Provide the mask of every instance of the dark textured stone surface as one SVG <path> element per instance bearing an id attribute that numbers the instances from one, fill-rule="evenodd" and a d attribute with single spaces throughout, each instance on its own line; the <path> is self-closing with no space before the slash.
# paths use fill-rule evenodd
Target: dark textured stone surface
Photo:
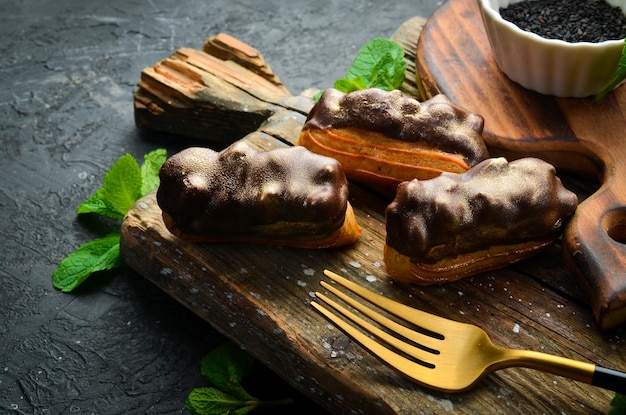
<path id="1" fill-rule="evenodd" d="M 375 36 L 390 36 L 400 24 L 416 15 L 429 16 L 437 5 L 436 0 L 404 0 L 391 4 L 353 1 L 215 1 L 111 0 L 100 2 L 71 0 L 47 1 L 26 0 L 18 3 L 0 2 L 0 139 L 0 210 L 2 217 L 0 232 L 0 414 L 183 414 L 182 403 L 191 388 L 204 385 L 198 373 L 200 357 L 223 338 L 209 326 L 136 274 L 127 270 L 97 275 L 73 294 L 61 294 L 51 286 L 51 273 L 64 256 L 93 237 L 99 236 L 107 223 L 75 217 L 76 206 L 99 187 L 104 173 L 118 157 L 128 152 L 139 158 L 156 147 L 167 147 L 171 153 L 186 144 L 170 137 L 139 132 L 133 122 L 132 95 L 141 70 L 170 55 L 178 47 L 200 48 L 207 37 L 223 31 L 259 49 L 294 95 L 310 87 L 326 88 L 346 71 L 358 49 Z"/>

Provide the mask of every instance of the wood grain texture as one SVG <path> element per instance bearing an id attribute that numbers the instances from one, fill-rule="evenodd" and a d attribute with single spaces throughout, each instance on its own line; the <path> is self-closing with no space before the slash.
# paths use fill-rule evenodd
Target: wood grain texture
<path id="1" fill-rule="evenodd" d="M 426 98 L 438 93 L 445 94 L 458 104 L 485 117 L 485 137 L 492 155 L 503 155 L 511 159 L 529 156 L 539 157 L 553 164 L 562 171 L 569 171 L 595 178 L 601 182 L 601 187 L 581 204 L 566 229 L 564 240 L 564 255 L 569 268 L 585 287 L 598 323 L 602 329 L 608 329 L 626 322 L 626 238 L 624 230 L 626 226 L 626 105 L 626 86 L 622 86 L 597 103 L 591 98 L 557 98 L 530 91 L 509 80 L 499 69 L 493 59 L 476 0 L 454 0 L 446 3 L 436 11 L 426 25 L 418 42 L 416 64 L 419 80 L 419 88 Z"/>
<path id="2" fill-rule="evenodd" d="M 513 369 L 499 372 L 481 382 L 477 388 L 467 393 L 455 395 L 436 393 L 410 383 L 363 350 L 330 324 L 309 305 L 313 291 L 318 290 L 323 268 L 333 269 L 366 286 L 397 300 L 439 315 L 478 325 L 486 329 L 497 344 L 544 351 L 619 368 L 623 363 L 619 347 L 621 331 L 608 340 L 592 329 L 593 319 L 586 305 L 567 298 L 561 287 L 545 286 L 544 281 L 567 285 L 565 291 L 577 293 L 576 283 L 561 266 L 557 248 L 537 259 L 533 266 L 525 264 L 447 285 L 417 288 L 393 283 L 384 277 L 381 249 L 384 240 L 383 203 L 360 189 L 351 189 L 358 218 L 365 230 L 362 239 L 353 247 L 337 250 L 314 251 L 240 244 L 217 244 L 204 246 L 183 242 L 170 235 L 164 226 L 153 194 L 141 200 L 129 214 L 124 223 L 122 238 L 124 260 L 136 270 L 201 317 L 226 336 L 244 347 L 254 356 L 328 410 L 336 414 L 369 413 L 374 407 L 379 414 L 414 414 L 417 407 L 428 413 L 446 413 L 453 408 L 455 413 L 484 413 L 496 408 L 507 408 L 508 413 L 552 413 L 563 409 L 569 413 L 606 412 L 611 395 L 606 391 L 527 369 Z"/>
<path id="3" fill-rule="evenodd" d="M 597 329 L 583 290 L 564 266 L 558 246 L 546 253 L 508 268 L 448 284 L 425 287 L 414 287 L 393 282 L 385 276 L 382 251 L 385 235 L 384 210 L 389 201 L 357 185 L 350 185 L 350 201 L 365 232 L 354 246 L 331 250 L 310 250 L 237 244 L 193 244 L 176 239 L 165 228 L 153 193 L 138 202 L 128 214 L 122 225 L 121 252 L 126 263 L 271 368 L 287 381 L 331 412 L 338 414 L 467 414 L 500 412 L 514 414 L 549 413 L 606 413 L 613 393 L 528 369 L 504 370 L 486 378 L 473 390 L 460 394 L 445 394 L 431 391 L 409 382 L 355 344 L 309 305 L 314 291 L 319 290 L 323 269 L 331 269 L 393 299 L 441 316 L 478 325 L 486 330 L 497 344 L 508 347 L 532 349 L 588 361 L 621 370 L 625 369 L 621 351 L 626 337 L 624 328 L 602 335 Z M 287 107 L 270 115 L 260 127 L 243 138 L 258 148 L 267 149 L 289 145 L 294 142 L 304 121 L 302 112 Z M 424 19 L 416 18 L 408 21 L 393 36 L 407 48 L 407 60 L 414 61 L 417 41 Z M 417 91 L 412 71 L 403 88 L 408 91 Z M 588 197 L 583 184 L 580 198 Z"/>
<path id="4" fill-rule="evenodd" d="M 142 129 L 176 134 L 203 139 L 212 144 L 224 146 L 257 129 L 266 120 L 285 106 L 299 110 L 303 113 L 308 112 L 309 107 L 298 107 L 309 103 L 295 98 L 280 81 L 257 50 L 225 34 L 219 34 L 206 40 L 202 51 L 181 47 L 169 57 L 142 71 L 134 99 L 135 124 Z"/>

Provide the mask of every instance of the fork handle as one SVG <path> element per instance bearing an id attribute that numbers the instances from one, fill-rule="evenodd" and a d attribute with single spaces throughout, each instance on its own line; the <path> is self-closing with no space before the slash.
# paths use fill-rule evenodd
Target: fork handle
<path id="1" fill-rule="evenodd" d="M 591 383 L 592 385 L 618 392 L 622 394 L 626 394 L 626 373 L 598 366 L 595 367 Z"/>
<path id="2" fill-rule="evenodd" d="M 615 370 L 609 369 L 590 363 L 530 350 L 499 349 L 502 359 L 498 359 L 497 368 L 516 366 L 520 366 L 539 370 L 568 378 L 624 394 L 626 394 L 626 373 Z"/>

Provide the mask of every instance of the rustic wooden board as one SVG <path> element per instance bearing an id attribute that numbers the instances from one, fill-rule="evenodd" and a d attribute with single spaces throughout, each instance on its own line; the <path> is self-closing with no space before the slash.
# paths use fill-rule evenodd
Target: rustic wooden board
<path id="1" fill-rule="evenodd" d="M 256 130 L 272 116 L 286 108 L 295 113 L 306 114 L 312 105 L 311 101 L 301 96 L 293 96 L 274 73 L 261 54 L 255 49 L 224 33 L 208 38 L 201 51 L 188 48 L 178 49 L 169 57 L 142 71 L 134 99 L 135 122 L 139 128 L 203 139 L 215 146 L 225 146 Z"/>
<path id="2" fill-rule="evenodd" d="M 385 276 L 382 252 L 385 231 L 383 214 L 388 201 L 354 184 L 350 190 L 352 204 L 364 231 L 359 241 L 351 247 L 332 250 L 309 250 L 236 244 L 192 244 L 176 239 L 165 228 L 153 193 L 139 201 L 129 213 L 122 226 L 122 254 L 126 263 L 270 367 L 295 387 L 335 414 L 492 413 L 606 413 L 613 393 L 528 369 L 509 369 L 490 376 L 471 391 L 460 394 L 437 393 L 411 383 L 370 355 L 330 324 L 309 305 L 314 291 L 319 290 L 323 269 L 331 269 L 391 298 L 445 317 L 479 325 L 488 331 L 495 342 L 504 346 L 544 351 L 624 370 L 622 352 L 626 331 L 622 328 L 603 334 L 598 330 L 583 290 L 564 266 L 558 246 L 547 253 L 506 269 L 448 284 L 428 287 L 413 287 L 392 282 Z M 282 104 L 259 129 L 244 138 L 259 148 L 265 149 L 288 145 L 296 139 L 303 121 L 302 111 Z M 403 25 L 393 37 L 405 45 L 410 68 L 415 59 L 415 46 L 424 20 L 416 17 Z M 403 87 L 407 91 L 417 91 L 412 74 Z M 584 182 L 578 189 L 582 197 L 589 195 Z"/>
<path id="3" fill-rule="evenodd" d="M 585 287 L 600 328 L 607 329 L 626 322 L 626 162 L 626 86 L 622 86 L 598 103 L 592 99 L 556 98 L 539 94 L 525 89 L 510 80 L 499 70 L 491 52 L 476 0 L 454 0 L 446 3 L 436 11 L 425 27 L 419 41 L 416 60 L 420 81 L 420 89 L 426 97 L 442 92 L 458 104 L 485 117 L 485 137 L 492 155 L 504 155 L 511 159 L 524 156 L 538 156 L 554 164 L 560 169 L 596 177 L 603 186 L 581 204 L 565 231 L 564 254 L 568 267 Z"/>

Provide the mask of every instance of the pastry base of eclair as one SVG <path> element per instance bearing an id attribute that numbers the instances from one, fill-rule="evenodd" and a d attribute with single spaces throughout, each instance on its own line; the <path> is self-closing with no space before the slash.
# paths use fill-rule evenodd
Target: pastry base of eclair
<path id="1" fill-rule="evenodd" d="M 505 245 L 493 246 L 489 248 L 452 257 L 447 257 L 434 263 L 421 263 L 414 261 L 409 257 L 400 253 L 385 243 L 384 247 L 384 261 L 387 274 L 395 280 L 423 286 L 446 282 L 454 281 L 484 272 L 503 268 L 509 265 L 534 255 L 548 248 L 555 243 L 554 239 L 543 241 L 536 241 Z"/>
<path id="2" fill-rule="evenodd" d="M 384 134 L 356 127 L 345 127 L 341 128 L 306 129 L 302 131 L 296 144 L 303 146 L 316 153 L 334 158 L 342 164 L 347 177 L 356 181 L 394 192 L 399 183 L 416 178 L 423 180 L 433 178 L 445 171 L 455 173 L 461 173 L 466 171 L 470 168 L 461 155 L 446 153 L 435 148 L 417 148 L 415 143 L 388 138 Z"/>
<path id="3" fill-rule="evenodd" d="M 187 234 L 177 229 L 168 213 L 162 212 L 163 220 L 170 233 L 183 240 L 191 242 L 204 243 L 226 242 L 258 244 L 313 249 L 333 248 L 352 244 L 357 241 L 362 232 L 362 228 L 358 223 L 352 207 L 348 202 L 346 209 L 344 220 L 340 228 L 327 235 L 317 236 L 312 232 L 305 235 L 299 235 L 293 238 L 284 236 L 289 233 L 289 228 L 298 228 L 299 224 L 283 222 L 257 227 L 250 232 L 249 236 L 239 235 L 197 235 Z"/>

